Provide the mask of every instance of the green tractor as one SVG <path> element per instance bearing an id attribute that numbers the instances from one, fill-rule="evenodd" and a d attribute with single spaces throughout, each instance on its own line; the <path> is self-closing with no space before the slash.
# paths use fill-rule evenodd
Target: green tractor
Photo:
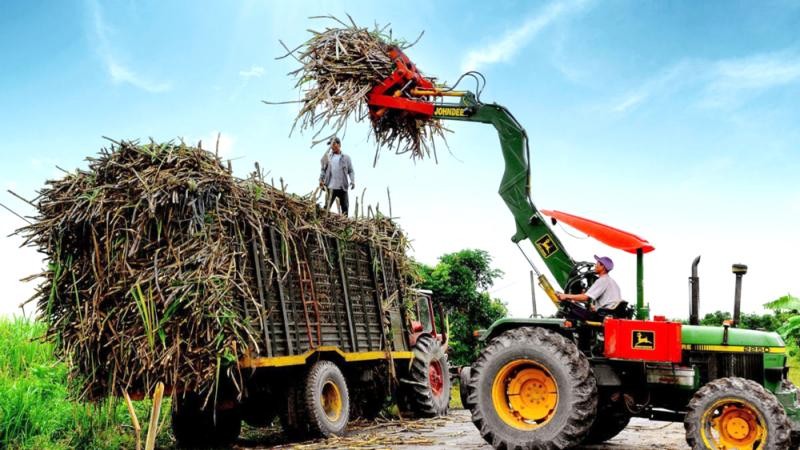
<path id="1" fill-rule="evenodd" d="M 473 421 L 485 440 L 498 449 L 561 449 L 606 441 L 621 432 L 633 416 L 657 420 L 684 421 L 688 445 L 694 449 L 784 449 L 797 447 L 796 437 L 800 424 L 800 408 L 795 387 L 787 380 L 785 345 L 778 334 L 738 329 L 735 322 L 718 328 L 697 326 L 697 300 L 694 296 L 691 325 L 666 321 L 662 316 L 649 320 L 642 287 L 644 254 L 654 249 L 646 241 L 624 231 L 556 211 L 546 213 L 554 219 L 585 227 L 593 236 L 615 247 L 637 255 L 637 284 L 636 309 L 624 307 L 605 317 L 558 299 L 554 288 L 537 269 L 540 284 L 559 308 L 556 318 L 502 319 L 481 333 L 483 348 L 477 360 L 460 372 L 462 394 Z M 382 119 L 395 114 L 423 118 L 488 123 L 497 130 L 505 165 L 499 193 L 514 216 L 516 229 L 511 242 L 530 241 L 564 293 L 584 293 L 597 278 L 589 263 L 573 261 L 530 197 L 530 164 L 527 134 L 521 125 L 504 106 L 480 102 L 482 76 L 474 72 L 466 73 L 478 82 L 477 94 L 439 85 L 424 77 L 399 48 L 390 52 L 397 70 L 368 95 L 371 118 L 379 126 Z M 734 266 L 738 285 L 745 268 Z"/>
<path id="2" fill-rule="evenodd" d="M 561 307 L 558 318 L 502 319 L 480 333 L 484 347 L 476 361 L 460 373 L 463 404 L 472 411 L 472 419 L 486 441 L 496 448 L 561 449 L 583 444 L 597 444 L 613 438 L 626 427 L 632 417 L 684 422 L 687 442 L 692 449 L 796 449 L 800 412 L 797 390 L 788 380 L 784 342 L 778 334 L 737 328 L 738 315 L 721 327 L 697 326 L 697 275 L 692 276 L 693 297 L 690 325 L 667 321 L 661 316 L 647 321 L 646 308 L 638 307 L 636 320 L 608 316 L 600 322 L 577 316 L 571 308 Z M 741 281 L 740 272 L 737 276 L 737 294 Z M 734 271 L 742 271 L 743 266 L 736 265 Z"/>

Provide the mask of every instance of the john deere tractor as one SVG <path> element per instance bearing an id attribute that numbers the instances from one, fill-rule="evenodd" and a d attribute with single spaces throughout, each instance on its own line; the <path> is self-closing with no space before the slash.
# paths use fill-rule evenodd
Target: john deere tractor
<path id="1" fill-rule="evenodd" d="M 648 242 L 630 233 L 557 211 L 547 211 L 550 218 L 570 223 L 609 245 L 637 255 L 637 284 L 635 308 L 620 307 L 607 316 L 558 300 L 554 288 L 540 272 L 539 282 L 559 309 L 555 318 L 501 319 L 482 332 L 483 349 L 475 362 L 460 373 L 464 402 L 483 438 L 497 449 L 564 449 L 587 443 L 599 443 L 616 436 L 633 417 L 685 422 L 687 443 L 694 449 L 786 449 L 795 446 L 800 414 L 796 389 L 787 379 L 785 344 L 778 334 L 740 329 L 735 322 L 719 327 L 697 326 L 697 301 L 693 302 L 691 325 L 668 321 L 661 317 L 650 318 L 642 287 L 644 254 L 654 250 Z M 395 114 L 492 124 L 498 133 L 505 166 L 499 192 L 515 218 L 516 232 L 511 239 L 515 244 L 529 239 L 563 292 L 576 294 L 585 292 L 597 277 L 589 263 L 574 261 L 530 198 L 530 161 L 526 131 L 505 107 L 480 101 L 482 75 L 469 73 L 480 84 L 474 93 L 440 85 L 423 76 L 399 48 L 391 51 L 396 71 L 369 94 L 370 117 L 380 127 L 380 121 Z M 735 266 L 739 284 L 744 266 Z"/>

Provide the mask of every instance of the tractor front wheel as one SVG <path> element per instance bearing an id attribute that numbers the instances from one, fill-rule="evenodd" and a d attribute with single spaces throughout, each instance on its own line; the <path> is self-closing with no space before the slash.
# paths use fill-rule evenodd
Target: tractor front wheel
<path id="1" fill-rule="evenodd" d="M 759 384 L 751 380 L 735 377 L 717 379 L 710 382 L 697 391 L 690 402 L 684 423 L 687 443 L 694 450 L 714 449 L 718 448 L 764 450 L 791 448 L 791 427 L 784 409 L 776 397 Z"/>
<path id="2" fill-rule="evenodd" d="M 472 366 L 467 403 L 471 406 L 472 419 L 484 439 L 496 449 L 562 449 L 575 447 L 583 441 L 595 419 L 597 404 L 597 386 L 589 362 L 572 341 L 554 331 L 532 327 L 521 327 L 503 333 L 491 340 Z"/>
<path id="3" fill-rule="evenodd" d="M 403 407 L 418 417 L 430 417 L 446 415 L 449 407 L 450 391 L 449 363 L 444 349 L 440 343 L 428 334 L 419 337 L 413 350 L 414 358 L 407 378 L 401 379 L 402 387 Z"/>

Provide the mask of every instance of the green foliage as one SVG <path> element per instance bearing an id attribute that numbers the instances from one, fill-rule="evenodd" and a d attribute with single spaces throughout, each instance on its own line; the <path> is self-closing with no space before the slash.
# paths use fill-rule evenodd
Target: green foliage
<path id="1" fill-rule="evenodd" d="M 800 309 L 800 298 L 795 297 L 788 294 L 765 304 L 764 305 L 765 308 L 775 311 L 776 313 L 785 312 L 792 312 L 792 311 L 796 314 Z"/>
<path id="2" fill-rule="evenodd" d="M 788 294 L 765 304 L 764 307 L 774 311 L 780 325 L 777 330 L 781 335 L 787 344 L 789 355 L 796 361 L 800 355 L 800 314 L 797 313 L 800 311 L 800 299 L 799 299 Z"/>
<path id="3" fill-rule="evenodd" d="M 771 331 L 777 331 L 782 324 L 781 318 L 773 314 L 762 314 L 764 315 L 754 314 L 742 313 L 739 326 L 740 328 L 756 330 Z M 721 326 L 725 320 L 732 320 L 732 316 L 730 312 L 726 311 L 715 311 L 717 312 L 706 314 L 700 321 L 700 325 L 709 326 Z"/>
<path id="4" fill-rule="evenodd" d="M 478 354 L 478 341 L 472 334 L 475 329 L 487 327 L 496 320 L 506 316 L 508 310 L 500 300 L 492 298 L 486 290 L 492 286 L 495 279 L 502 276 L 502 272 L 491 267 L 491 257 L 486 251 L 474 249 L 466 249 L 453 253 L 443 255 L 435 267 L 418 264 L 418 271 L 423 281 L 421 287 L 433 291 L 436 299 L 444 306 L 450 317 L 450 334 L 451 358 L 454 364 L 459 365 L 470 364 Z"/>
<path id="5" fill-rule="evenodd" d="M 109 401 L 98 404 L 86 404 L 70 400 L 66 366 L 53 358 L 52 345 L 39 339 L 45 331 L 45 324 L 22 319 L 9 320 L 0 318 L 0 448 L 21 449 L 70 449 L 81 448 L 104 449 L 134 448 L 134 435 L 123 427 L 131 422 L 126 407 L 119 402 Z M 150 406 L 149 402 L 137 402 L 136 407 L 138 417 L 146 428 Z M 166 444 L 169 438 L 168 434 L 162 431 L 159 441 Z M 169 404 L 164 404 L 161 411 L 170 411 Z"/>

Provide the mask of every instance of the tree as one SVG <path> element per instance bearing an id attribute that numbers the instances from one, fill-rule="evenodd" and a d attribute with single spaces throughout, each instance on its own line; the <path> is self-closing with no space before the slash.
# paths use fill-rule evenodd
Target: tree
<path id="1" fill-rule="evenodd" d="M 473 334 L 474 329 L 487 327 L 496 320 L 506 316 L 507 310 L 504 304 L 498 299 L 492 298 L 487 291 L 503 273 L 491 267 L 491 257 L 486 251 L 475 249 L 467 249 L 443 255 L 436 266 L 432 267 L 418 263 L 418 271 L 423 281 L 420 287 L 432 290 L 437 301 L 443 305 L 450 317 L 450 336 L 451 358 L 455 365 L 469 365 L 478 354 L 478 343 Z"/>
<path id="2" fill-rule="evenodd" d="M 800 339 L 800 315 L 797 314 L 800 309 L 800 299 L 799 299 L 788 294 L 763 305 L 765 307 L 774 311 L 776 319 L 780 326 L 777 330 L 781 335 L 789 347 L 789 354 L 793 357 L 797 358 Z"/>
<path id="3" fill-rule="evenodd" d="M 739 328 L 756 330 L 775 331 L 782 325 L 780 318 L 772 314 L 763 314 L 765 315 L 742 313 L 739 324 Z M 715 311 L 717 312 L 706 314 L 700 321 L 700 325 L 709 326 L 721 326 L 724 321 L 732 320 L 732 314 L 728 311 Z"/>

